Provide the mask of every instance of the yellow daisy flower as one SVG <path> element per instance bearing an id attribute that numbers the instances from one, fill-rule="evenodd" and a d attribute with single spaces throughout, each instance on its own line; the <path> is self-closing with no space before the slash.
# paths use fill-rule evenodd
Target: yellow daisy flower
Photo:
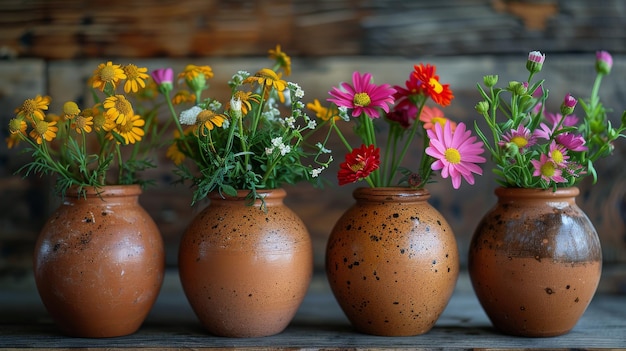
<path id="1" fill-rule="evenodd" d="M 204 79 L 211 79 L 214 75 L 211 66 L 199 66 L 190 64 L 185 67 L 185 69 L 179 74 L 178 78 L 186 80 L 186 81 L 191 80 L 201 74 L 206 78 Z"/>
<path id="2" fill-rule="evenodd" d="M 112 88 L 115 89 L 120 80 L 128 78 L 127 77 L 124 71 L 120 66 L 122 65 L 114 64 L 110 61 L 106 63 L 107 64 L 102 63 L 97 67 L 93 74 L 92 81 L 92 87 L 104 91 L 107 83 L 111 84 Z"/>
<path id="3" fill-rule="evenodd" d="M 69 101 L 64 103 L 63 108 L 63 112 L 65 119 L 72 119 L 81 112 L 81 111 L 76 103 L 72 101 Z"/>
<path id="4" fill-rule="evenodd" d="M 53 140 L 56 136 L 57 130 L 58 132 L 58 127 L 56 127 L 57 122 L 55 121 L 49 122 L 41 120 L 36 120 L 34 128 L 30 132 L 30 137 L 35 140 L 38 144 L 42 144 L 44 139 L 49 142 Z"/>
<path id="5" fill-rule="evenodd" d="M 332 118 L 336 121 L 340 119 L 339 112 L 336 107 L 332 108 L 328 108 L 322 105 L 318 99 L 314 99 L 314 103 L 307 103 L 306 107 L 315 113 L 317 118 L 327 121 Z"/>
<path id="6" fill-rule="evenodd" d="M 202 110 L 198 115 L 196 120 L 196 124 L 202 135 L 206 135 L 206 130 L 210 131 L 214 129 L 214 127 L 221 127 L 226 119 L 224 115 L 217 114 L 210 110 Z"/>
<path id="7" fill-rule="evenodd" d="M 146 86 L 145 80 L 146 80 L 150 77 L 147 73 L 148 69 L 145 67 L 138 67 L 133 64 L 129 64 L 122 67 L 123 70 L 126 76 L 126 81 L 124 85 L 124 91 L 127 93 L 131 92 L 131 91 L 135 93 L 138 92 L 139 88 L 145 88 Z"/>
<path id="8" fill-rule="evenodd" d="M 87 117 L 80 115 L 73 120 L 73 121 L 71 125 L 71 128 L 75 130 L 78 134 L 80 134 L 84 131 L 86 133 L 90 133 L 92 130 L 92 126 L 94 125 L 93 118 L 92 116 Z"/>
<path id="9" fill-rule="evenodd" d="M 26 134 L 27 125 L 25 121 L 22 119 L 14 118 L 9 121 L 9 128 L 10 134 Z"/>
<path id="10" fill-rule="evenodd" d="M 172 104 L 177 105 L 184 103 L 194 103 L 196 99 L 196 96 L 190 92 L 186 90 L 181 90 L 176 93 L 172 99 Z"/>
<path id="11" fill-rule="evenodd" d="M 237 91 L 233 94 L 233 98 L 238 99 L 241 101 L 241 111 L 244 116 L 250 111 L 252 110 L 252 107 L 251 102 L 254 102 L 259 103 L 261 97 L 257 94 L 252 94 L 252 92 Z"/>
<path id="12" fill-rule="evenodd" d="M 44 120 L 45 116 L 44 110 L 47 110 L 52 99 L 48 96 L 44 96 L 38 95 L 33 99 L 26 99 L 20 107 L 16 109 L 16 117 L 21 119 L 26 118 Z"/>
<path id="13" fill-rule="evenodd" d="M 178 143 L 175 141 L 170 145 L 166 151 L 166 157 L 174 162 L 175 165 L 180 165 L 184 160 L 186 156 L 185 155 L 178 147 Z M 174 134 L 174 140 L 179 139 L 181 134 L 178 130 L 175 130 L 173 134 Z"/>
<path id="14" fill-rule="evenodd" d="M 280 74 L 279 74 L 272 70 L 267 68 L 263 68 L 254 75 L 247 78 L 243 81 L 243 85 L 244 84 L 255 82 L 262 86 L 267 87 L 273 87 L 277 92 L 281 103 L 285 102 L 283 91 L 287 88 L 287 82 L 281 79 Z M 266 92 L 269 93 L 269 91 Z"/>
<path id="15" fill-rule="evenodd" d="M 284 70 L 286 76 L 289 76 L 291 73 L 291 58 L 285 53 L 281 51 L 281 46 L 279 45 L 278 44 L 274 50 L 270 49 L 269 52 L 269 57 L 277 62 Z"/>
<path id="16" fill-rule="evenodd" d="M 103 103 L 104 110 L 107 117 L 112 119 L 118 124 L 122 124 L 126 123 L 127 119 L 135 115 L 131 104 L 124 95 L 115 95 L 106 98 Z"/>
<path id="17" fill-rule="evenodd" d="M 142 127 L 145 125 L 145 120 L 139 115 L 135 115 L 132 117 L 127 119 L 126 123 L 118 124 L 116 130 L 124 139 L 126 144 L 133 144 L 140 141 L 145 134 L 145 133 Z"/>

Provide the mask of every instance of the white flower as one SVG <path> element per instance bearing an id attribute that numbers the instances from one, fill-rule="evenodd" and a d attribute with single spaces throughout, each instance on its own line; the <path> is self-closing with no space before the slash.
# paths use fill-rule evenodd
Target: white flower
<path id="1" fill-rule="evenodd" d="M 329 149 L 325 148 L 323 144 L 320 142 L 319 141 L 316 145 L 322 154 L 323 153 L 330 153 L 333 152 Z"/>
<path id="2" fill-rule="evenodd" d="M 311 172 L 311 176 L 314 178 L 318 177 L 323 171 L 326 168 L 322 167 L 319 167 L 321 168 L 312 169 Z"/>
<path id="3" fill-rule="evenodd" d="M 198 115 L 203 109 L 197 106 L 194 106 L 189 109 L 185 110 L 180 113 L 180 117 L 179 119 L 181 124 L 186 125 L 194 125 L 196 124 L 196 120 Z"/>
<path id="4" fill-rule="evenodd" d="M 294 129 L 295 127 L 295 125 L 296 119 L 292 116 L 285 118 L 285 120 L 284 120 L 286 124 L 289 128 Z"/>
<path id="5" fill-rule="evenodd" d="M 288 81 L 288 85 L 291 91 L 292 90 L 294 92 L 294 96 L 299 99 L 302 99 L 304 95 L 304 91 L 302 89 L 297 83 L 289 82 Z"/>
<path id="6" fill-rule="evenodd" d="M 315 129 L 317 125 L 317 122 L 314 120 L 309 120 L 307 127 L 310 129 Z"/>

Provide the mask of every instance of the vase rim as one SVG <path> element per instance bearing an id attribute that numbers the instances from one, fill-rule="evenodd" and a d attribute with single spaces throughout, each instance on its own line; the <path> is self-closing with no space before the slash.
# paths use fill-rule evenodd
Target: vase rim
<path id="1" fill-rule="evenodd" d="M 237 189 L 237 196 L 231 196 L 214 191 L 209 194 L 208 198 L 213 200 L 214 199 L 236 201 L 240 201 L 247 200 L 251 190 L 245 189 Z M 286 190 L 283 188 L 276 188 L 272 189 L 257 189 L 256 192 L 265 199 L 281 199 L 286 197 Z"/>
<path id="2" fill-rule="evenodd" d="M 84 196 L 88 198 L 97 197 L 110 197 L 133 196 L 139 196 L 142 192 L 142 187 L 138 184 L 130 184 L 128 185 L 107 185 L 99 187 L 89 186 L 84 187 L 79 191 L 79 186 L 73 186 L 68 189 L 65 195 L 68 197 L 79 198 Z"/>
<path id="3" fill-rule="evenodd" d="M 499 187 L 495 189 L 494 193 L 499 197 L 533 198 L 574 198 L 580 194 L 579 188 L 575 186 L 569 187 L 558 188 L 555 190 L 551 189 L 533 188 L 525 188 L 503 187 Z"/>
<path id="4" fill-rule="evenodd" d="M 368 199 L 376 201 L 406 201 L 427 200 L 430 198 L 430 194 L 428 190 L 424 188 L 417 189 L 406 187 L 394 186 L 396 187 L 362 187 L 356 188 L 353 192 L 353 197 L 356 199 Z"/>

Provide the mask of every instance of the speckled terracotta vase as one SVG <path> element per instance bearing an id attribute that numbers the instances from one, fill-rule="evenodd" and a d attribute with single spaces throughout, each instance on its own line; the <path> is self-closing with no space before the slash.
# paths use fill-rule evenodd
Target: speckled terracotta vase
<path id="1" fill-rule="evenodd" d="M 163 281 L 165 259 L 163 241 L 156 225 L 150 216 L 137 202 L 142 189 L 137 185 L 122 186 L 107 186 L 99 189 L 87 188 L 85 198 L 78 196 L 75 189 L 70 189 L 59 208 L 48 219 L 36 243 L 34 258 L 34 275 L 39 295 L 51 317 L 63 333 L 77 337 L 113 337 L 131 334 L 138 330 L 155 302 Z"/>
<path id="2" fill-rule="evenodd" d="M 456 284 L 459 270 L 459 261 L 456 240 L 450 227 L 441 214 L 427 202 L 431 194 L 426 190 L 415 190 L 404 188 L 358 188 L 353 193 L 356 203 L 342 215 L 331 232 L 326 251 L 326 271 L 329 282 L 336 299 L 353 326 L 359 331 L 368 334 L 386 336 L 408 336 L 426 333 L 433 327 L 448 303 Z"/>
<path id="3" fill-rule="evenodd" d="M 542 337 L 562 335 L 570 331 L 584 313 L 596 290 L 600 279 L 602 263 L 600 243 L 596 231 L 587 216 L 575 203 L 575 198 L 579 193 L 578 187 L 560 189 L 555 192 L 550 190 L 511 188 L 496 188 L 497 204 L 480 221 L 472 239 L 469 254 L 469 273 L 478 299 L 495 327 L 506 334 L 531 337 Z"/>
<path id="4" fill-rule="evenodd" d="M 252 207 L 246 197 L 249 191 L 239 191 L 237 197 L 221 198 L 219 194 L 211 194 L 210 204 L 191 222 L 182 239 L 179 254 L 179 268 L 182 285 L 192 308 L 203 325 L 213 335 L 229 337 L 257 337 L 273 335 L 282 332 L 292 320 L 304 298 L 311 279 L 313 268 L 313 256 L 312 243 L 307 230 L 301 219 L 282 202 L 287 193 L 282 189 L 259 191 L 264 197 L 265 212 L 259 199 Z"/>

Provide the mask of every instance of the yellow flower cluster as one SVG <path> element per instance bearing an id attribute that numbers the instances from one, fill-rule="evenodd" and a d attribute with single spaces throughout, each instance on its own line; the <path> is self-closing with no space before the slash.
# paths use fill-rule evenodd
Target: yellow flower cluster
<path id="1" fill-rule="evenodd" d="M 27 99 L 21 106 L 16 109 L 16 117 L 9 122 L 9 129 L 11 133 L 7 140 L 7 145 L 11 148 L 28 135 L 38 144 L 42 144 L 44 140 L 50 142 L 56 138 L 60 127 L 66 125 L 78 134 L 89 133 L 93 131 L 105 133 L 108 140 L 116 139 L 118 143 L 127 144 L 133 144 L 141 140 L 145 134 L 144 129 L 145 121 L 141 116 L 135 113 L 132 105 L 125 95 L 117 94 L 112 94 L 105 98 L 103 102 L 98 102 L 93 106 L 81 111 L 77 104 L 71 101 L 67 102 L 63 105 L 63 113 L 59 116 L 52 114 L 46 114 L 52 99 L 48 96 L 37 96 L 32 99 Z M 99 65 L 94 72 L 92 79 L 92 87 L 101 91 L 113 91 L 121 81 L 125 80 L 123 91 L 137 93 L 141 87 L 146 88 L 146 81 L 149 77 L 146 68 L 139 68 L 133 64 L 122 66 L 108 62 Z M 122 138 L 115 138 L 115 134 L 119 135 Z M 28 125 L 32 129 L 27 133 Z"/>

